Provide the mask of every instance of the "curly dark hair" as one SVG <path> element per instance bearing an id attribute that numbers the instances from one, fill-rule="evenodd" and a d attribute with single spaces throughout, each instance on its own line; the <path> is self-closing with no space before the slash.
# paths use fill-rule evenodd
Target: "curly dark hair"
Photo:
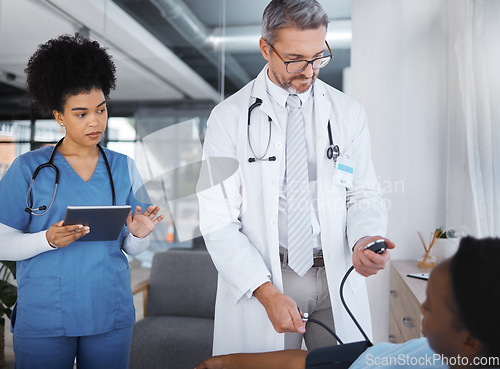
<path id="1" fill-rule="evenodd" d="M 72 35 L 62 35 L 55 39 L 52 39 L 41 45 L 31 57 L 25 70 L 27 74 L 27 89 L 29 95 L 44 113 L 49 113 L 54 110 L 62 112 L 64 107 L 67 96 L 76 95 L 83 92 L 88 92 L 95 88 L 101 89 L 107 99 L 111 90 L 115 88 L 116 83 L 115 72 L 115 66 L 110 56 L 105 49 L 101 47 L 97 41 L 92 41 L 78 34 Z"/>
<path id="2" fill-rule="evenodd" d="M 461 240 L 457 253 L 452 257 L 450 265 L 450 274 L 453 294 L 458 307 L 458 318 L 468 331 L 483 344 L 483 355 L 490 357 L 500 357 L 500 278 L 498 272 L 498 264 L 500 260 L 500 239 L 496 238 L 475 239 L 470 236 Z"/>

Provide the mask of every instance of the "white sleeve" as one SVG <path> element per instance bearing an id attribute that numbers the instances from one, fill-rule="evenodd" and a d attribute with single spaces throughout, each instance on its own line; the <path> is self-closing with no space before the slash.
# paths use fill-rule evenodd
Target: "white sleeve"
<path id="1" fill-rule="evenodd" d="M 149 246 L 150 242 L 150 237 L 149 235 L 143 238 L 134 237 L 130 232 L 126 237 L 124 241 L 122 249 L 130 256 L 135 256 L 141 253 L 146 250 Z"/>
<path id="2" fill-rule="evenodd" d="M 46 237 L 47 230 L 36 233 L 25 233 L 16 229 L 0 223 L 0 260 L 18 261 L 28 259 L 47 251 L 56 250 L 48 244 Z"/>
<path id="3" fill-rule="evenodd" d="M 243 212 L 244 184 L 236 153 L 238 130 L 237 124 L 226 124 L 230 121 L 238 122 L 241 108 L 231 102 L 228 106 L 227 102 L 214 108 L 207 123 L 207 130 L 203 150 L 204 158 L 197 187 L 197 194 L 199 205 L 199 212 L 200 230 L 204 238 L 207 249 L 221 278 L 225 281 L 235 304 L 244 297 L 250 298 L 256 288 L 267 281 L 271 280 L 271 274 L 263 257 L 255 245 L 251 243 L 247 236 L 242 230 L 243 226 L 241 221 Z M 227 178 L 228 168 L 234 164 L 238 169 Z"/>
<path id="4" fill-rule="evenodd" d="M 350 153 L 350 159 L 354 161 L 356 168 L 353 177 L 353 182 L 352 186 L 346 189 L 346 204 L 347 214 L 346 218 L 347 230 L 347 237 L 351 251 L 357 241 L 365 236 L 374 236 L 376 235 L 385 236 L 387 228 L 387 214 L 386 205 L 382 197 L 382 190 L 379 184 L 373 165 L 371 157 L 371 148 L 369 131 L 365 111 L 360 105 L 354 105 L 350 113 L 353 118 L 352 125 L 353 133 L 349 144 L 351 148 Z"/>

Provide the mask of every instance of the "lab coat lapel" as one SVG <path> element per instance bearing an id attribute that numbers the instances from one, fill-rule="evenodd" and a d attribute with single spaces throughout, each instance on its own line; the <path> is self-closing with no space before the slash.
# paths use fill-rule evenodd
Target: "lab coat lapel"
<path id="1" fill-rule="evenodd" d="M 262 105 L 258 108 L 259 124 L 263 127 L 268 127 L 268 117 L 272 118 L 271 129 L 271 139 L 269 145 L 269 150 L 265 157 L 276 156 L 276 162 L 265 161 L 253 163 L 260 166 L 261 172 L 261 183 L 263 190 L 264 208 L 265 218 L 267 222 L 277 221 L 279 200 L 279 182 L 280 174 L 284 169 L 284 138 L 283 133 L 277 119 L 266 88 L 266 81 L 267 65 L 257 77 L 252 92 L 252 102 L 257 97 L 262 100 Z M 264 149 L 269 139 L 269 129 L 261 129 L 260 142 L 265 143 Z"/>
<path id="2" fill-rule="evenodd" d="M 256 78 L 251 93 L 251 103 L 253 103 L 257 97 L 262 100 L 262 104 L 258 109 L 265 115 L 266 115 L 265 119 L 267 120 L 267 116 L 271 117 L 273 124 L 279 128 L 279 125 L 267 91 L 266 84 L 266 76 L 268 68 L 266 65 Z"/>
<path id="3" fill-rule="evenodd" d="M 319 181 L 328 179 L 324 176 L 328 171 L 325 170 L 325 165 L 331 165 L 330 160 L 326 160 L 326 151 L 329 144 L 328 133 L 328 123 L 329 119 L 333 130 L 333 125 L 336 123 L 331 120 L 331 112 L 332 106 L 327 94 L 326 89 L 322 86 L 321 81 L 316 81 L 314 88 L 314 105 L 315 117 L 314 115 L 316 134 L 316 144 L 317 166 L 318 179 Z"/>

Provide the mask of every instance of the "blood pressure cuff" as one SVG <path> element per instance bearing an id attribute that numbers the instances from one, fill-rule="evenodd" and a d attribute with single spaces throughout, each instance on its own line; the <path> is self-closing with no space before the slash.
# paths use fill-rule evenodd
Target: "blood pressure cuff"
<path id="1" fill-rule="evenodd" d="M 372 346 L 371 342 L 367 341 L 361 341 L 359 342 L 349 343 L 345 344 L 320 348 L 314 350 L 309 353 L 306 358 L 306 369 L 348 369 L 360 355 L 368 348 Z"/>

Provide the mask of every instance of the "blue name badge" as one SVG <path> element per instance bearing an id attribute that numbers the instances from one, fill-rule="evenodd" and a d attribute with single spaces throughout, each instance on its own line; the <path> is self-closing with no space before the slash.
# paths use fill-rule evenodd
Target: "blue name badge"
<path id="1" fill-rule="evenodd" d="M 343 164 L 339 164 L 338 167 L 339 170 L 352 174 L 353 174 L 353 168 L 349 166 Z"/>
<path id="2" fill-rule="evenodd" d="M 344 156 L 340 156 L 337 161 L 336 182 L 339 185 L 346 187 L 352 187 L 353 181 L 354 166 L 354 162 Z"/>

